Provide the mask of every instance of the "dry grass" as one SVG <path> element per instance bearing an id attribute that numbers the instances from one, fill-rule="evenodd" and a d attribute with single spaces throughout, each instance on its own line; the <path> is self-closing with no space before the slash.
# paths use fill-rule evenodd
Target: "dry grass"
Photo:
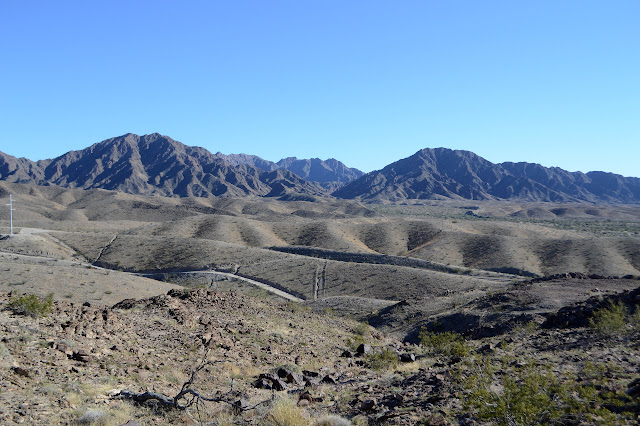
<path id="1" fill-rule="evenodd" d="M 304 426 L 309 425 L 310 421 L 309 413 L 303 409 L 298 407 L 292 399 L 285 397 L 279 397 L 272 404 L 267 414 L 261 422 L 262 426 Z"/>

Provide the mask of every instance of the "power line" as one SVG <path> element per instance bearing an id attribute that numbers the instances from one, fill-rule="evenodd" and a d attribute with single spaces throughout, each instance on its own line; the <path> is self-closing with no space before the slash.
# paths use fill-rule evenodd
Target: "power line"
<path id="1" fill-rule="evenodd" d="M 13 211 L 15 211 L 15 209 L 13 207 L 13 203 L 12 194 L 10 194 L 10 203 L 6 205 L 10 207 L 10 235 L 14 235 L 13 230 Z"/>

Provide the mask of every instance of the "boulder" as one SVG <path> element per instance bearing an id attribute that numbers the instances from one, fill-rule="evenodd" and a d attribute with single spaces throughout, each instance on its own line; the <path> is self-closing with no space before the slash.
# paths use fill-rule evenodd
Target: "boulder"
<path id="1" fill-rule="evenodd" d="M 272 382 L 272 389 L 276 390 L 277 391 L 285 391 L 287 388 L 287 384 L 286 386 L 285 382 L 280 379 L 277 379 Z"/>
<path id="2" fill-rule="evenodd" d="M 404 363 L 416 362 L 416 357 L 414 353 L 405 353 L 400 355 L 400 361 Z"/>
<path id="3" fill-rule="evenodd" d="M 322 382 L 322 383 L 331 384 L 335 385 L 337 382 L 335 378 L 331 375 L 327 375 L 323 377 Z"/>
<path id="4" fill-rule="evenodd" d="M 360 404 L 359 409 L 362 411 L 374 411 L 377 407 L 377 400 L 375 399 L 369 399 L 364 401 Z"/>
<path id="5" fill-rule="evenodd" d="M 79 351 L 74 351 L 72 354 L 71 359 L 82 362 L 87 362 L 91 361 L 92 357 L 93 356 L 86 351 L 84 350 L 77 350 Z"/>
<path id="6" fill-rule="evenodd" d="M 370 345 L 366 344 L 362 344 L 356 349 L 357 354 L 362 355 L 366 355 L 372 352 L 372 348 Z"/>

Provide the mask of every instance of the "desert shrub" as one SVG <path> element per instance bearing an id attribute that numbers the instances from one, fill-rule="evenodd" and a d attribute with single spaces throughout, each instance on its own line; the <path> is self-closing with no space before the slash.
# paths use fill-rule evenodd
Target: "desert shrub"
<path id="1" fill-rule="evenodd" d="M 596 310 L 589 322 L 590 327 L 599 334 L 607 336 L 612 336 L 624 330 L 627 324 L 627 311 L 623 303 L 617 302 L 619 303 L 610 303 L 609 306 Z"/>
<path id="2" fill-rule="evenodd" d="M 618 414 L 633 417 L 633 400 L 621 391 L 613 391 L 601 372 L 608 371 L 604 365 L 585 364 L 579 383 L 570 377 L 560 378 L 553 373 L 551 366 L 532 362 L 524 363 L 514 363 L 515 357 L 506 357 L 497 365 L 493 365 L 487 357 L 468 361 L 453 374 L 457 386 L 465 392 L 464 404 L 479 420 L 501 425 L 564 424 L 562 419 L 572 419 L 583 424 L 614 424 Z"/>
<path id="3" fill-rule="evenodd" d="M 264 426 L 305 426 L 309 424 L 309 417 L 305 410 L 301 409 L 291 399 L 285 398 L 278 398 L 273 403 L 270 409 L 264 418 L 261 423 Z"/>
<path id="4" fill-rule="evenodd" d="M 25 295 L 13 297 L 9 300 L 8 306 L 14 313 L 22 315 L 28 315 L 34 317 L 46 316 L 53 308 L 53 292 L 46 296 L 47 297 L 42 298 L 34 294 Z"/>
<path id="5" fill-rule="evenodd" d="M 437 333 L 424 329 L 419 333 L 420 344 L 428 350 L 437 355 L 456 357 L 464 357 L 469 355 L 471 351 L 469 346 L 461 334 L 453 332 L 447 332 Z"/>
<path id="6" fill-rule="evenodd" d="M 535 322 L 531 321 L 526 323 L 517 323 L 512 326 L 510 333 L 511 336 L 518 339 L 526 338 L 532 334 L 539 328 L 539 324 Z"/>
<path id="7" fill-rule="evenodd" d="M 353 424 L 350 421 L 341 417 L 334 415 L 329 415 L 320 418 L 313 422 L 311 426 L 349 426 Z"/>
<path id="8" fill-rule="evenodd" d="M 549 373 L 542 372 L 533 368 L 529 368 L 517 371 L 516 374 L 506 374 L 500 377 L 486 364 L 480 364 L 480 368 L 472 376 L 467 379 L 467 385 L 471 391 L 465 401 L 468 407 L 475 409 L 477 417 L 482 420 L 495 421 L 499 424 L 529 424 L 540 423 L 544 414 L 548 410 L 554 393 L 551 388 L 555 383 L 555 378 Z"/>
<path id="9" fill-rule="evenodd" d="M 311 311 L 311 308 L 303 303 L 291 301 L 288 301 L 286 305 L 287 309 L 291 310 L 292 313 L 309 312 Z"/>
<path id="10" fill-rule="evenodd" d="M 365 336 L 359 334 L 355 334 L 351 337 L 348 337 L 345 341 L 350 350 L 354 351 L 362 344 L 366 344 L 367 340 Z"/>
<path id="11" fill-rule="evenodd" d="M 365 336 L 368 334 L 370 327 L 368 324 L 361 322 L 360 321 L 356 327 L 354 327 L 353 333 L 361 336 Z"/>
<path id="12" fill-rule="evenodd" d="M 637 330 L 640 330 L 640 306 L 637 306 L 635 311 L 631 317 L 631 323 L 633 327 Z"/>
<path id="13" fill-rule="evenodd" d="M 399 358 L 397 354 L 390 349 L 386 348 L 379 352 L 374 352 L 367 355 L 365 359 L 365 365 L 369 368 L 373 370 L 379 371 L 383 371 L 392 369 L 396 368 L 399 362 Z"/>

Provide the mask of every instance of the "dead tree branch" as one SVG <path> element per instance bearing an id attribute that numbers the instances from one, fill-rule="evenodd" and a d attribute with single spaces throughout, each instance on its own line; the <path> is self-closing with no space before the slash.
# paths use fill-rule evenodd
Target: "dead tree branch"
<path id="1" fill-rule="evenodd" d="M 192 387 L 193 386 L 199 372 L 208 366 L 213 365 L 220 361 L 207 361 L 209 351 L 208 348 L 203 357 L 202 361 L 192 372 L 189 379 L 182 386 L 180 391 L 173 398 L 160 393 L 152 392 L 145 392 L 139 393 L 126 390 L 121 390 L 112 397 L 133 401 L 140 404 L 143 404 L 149 401 L 157 401 L 163 408 L 172 409 L 185 410 L 193 405 L 197 406 L 206 402 L 221 402 L 229 404 L 233 406 L 234 411 L 238 414 L 243 411 L 249 411 L 269 402 L 270 400 L 263 401 L 257 404 L 245 406 L 232 398 L 233 390 L 233 381 L 230 390 L 226 393 L 216 397 L 210 397 L 203 395 Z"/>

